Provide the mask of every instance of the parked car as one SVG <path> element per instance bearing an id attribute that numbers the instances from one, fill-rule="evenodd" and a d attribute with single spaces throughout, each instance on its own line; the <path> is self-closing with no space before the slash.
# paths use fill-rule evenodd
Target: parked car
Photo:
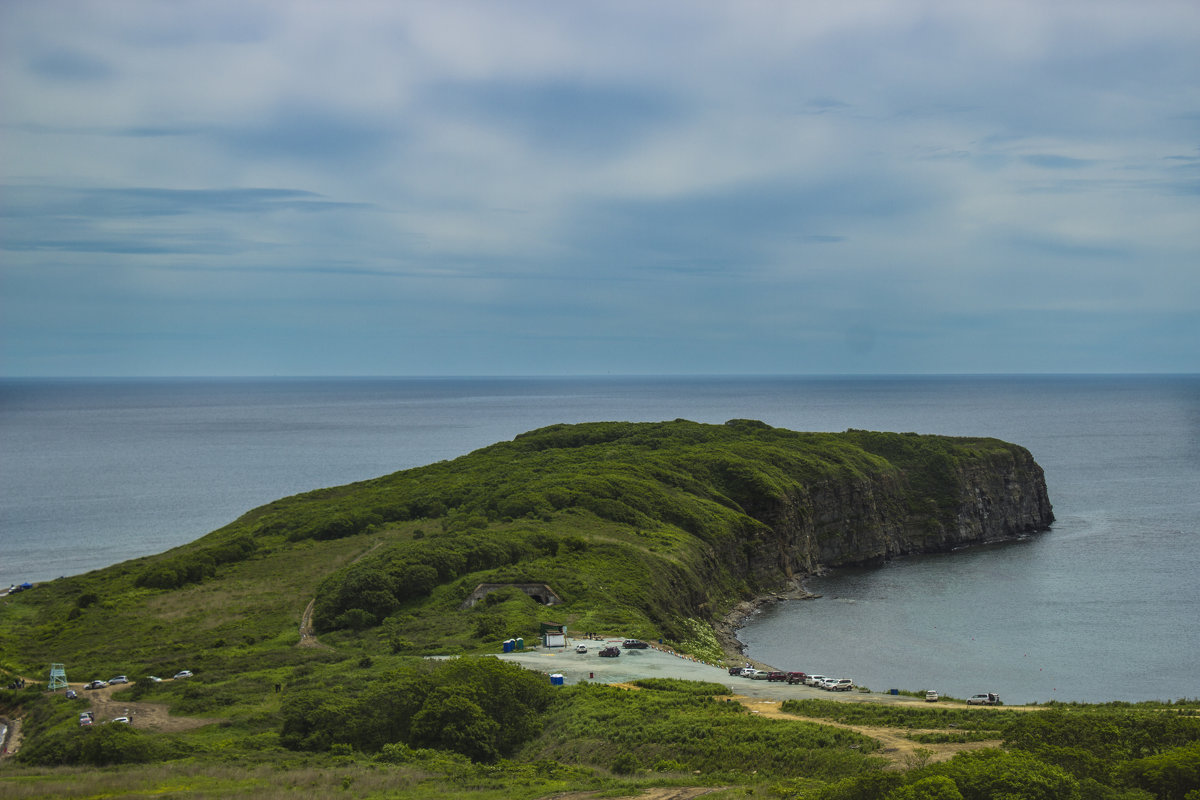
<path id="1" fill-rule="evenodd" d="M 127 676 L 123 675 L 119 675 L 107 681 L 111 685 L 124 684 L 129 682 Z"/>
<path id="2" fill-rule="evenodd" d="M 108 685 L 106 681 L 100 680 L 94 680 L 84 685 L 84 690 L 90 690 L 97 689 L 106 687 Z"/>
<path id="3" fill-rule="evenodd" d="M 996 705 L 1000 704 L 1000 699 L 998 695 L 994 693 L 984 693 L 982 694 L 976 694 L 967 699 L 967 705 Z"/>
<path id="4" fill-rule="evenodd" d="M 773 671 L 768 673 L 767 678 L 768 681 L 776 682 L 787 681 L 787 673 L 780 671 Z"/>
<path id="5" fill-rule="evenodd" d="M 176 679 L 188 678 L 193 677 L 193 673 L 189 670 L 181 670 L 174 675 L 173 678 Z"/>
<path id="6" fill-rule="evenodd" d="M 90 711 L 80 712 L 78 725 L 83 726 L 89 726 L 93 724 L 94 720 L 94 714 Z"/>
<path id="7" fill-rule="evenodd" d="M 575 649 L 575 652 L 581 654 L 587 654 L 588 650 L 587 646 L 583 644 L 578 644 Z"/>
<path id="8" fill-rule="evenodd" d="M 742 667 L 730 667 L 728 670 L 729 675 L 734 676 L 741 676 L 743 669 Z"/>
<path id="9" fill-rule="evenodd" d="M 645 649 L 649 647 L 648 643 L 634 639 L 629 639 L 624 641 L 623 646 L 626 649 Z"/>
<path id="10" fill-rule="evenodd" d="M 826 677 L 816 686 L 825 690 L 831 690 L 836 686 L 838 679 L 831 677 Z"/>
<path id="11" fill-rule="evenodd" d="M 807 673 L 794 671 L 787 673 L 787 683 L 792 684 L 805 684 L 807 677 Z"/>
<path id="12" fill-rule="evenodd" d="M 753 679 L 759 672 L 759 670 L 755 668 L 749 667 L 741 669 L 740 676 Z"/>
<path id="13" fill-rule="evenodd" d="M 939 698 L 938 692 L 934 690 L 928 690 L 926 693 L 925 700 L 928 702 L 937 702 Z"/>
<path id="14" fill-rule="evenodd" d="M 161 683 L 163 679 L 160 677 L 152 675 L 147 676 L 146 680 L 152 683 Z"/>
<path id="15" fill-rule="evenodd" d="M 826 676 L 820 675 L 810 675 L 806 678 L 805 682 L 807 685 L 817 687 L 825 680 Z"/>
<path id="16" fill-rule="evenodd" d="M 72 689 L 68 689 L 65 693 L 66 699 L 78 699 L 78 693 Z"/>
<path id="17" fill-rule="evenodd" d="M 599 657 L 620 657 L 620 648 L 613 646 L 608 646 L 599 651 Z"/>
<path id="18" fill-rule="evenodd" d="M 131 719 L 125 716 L 121 716 L 109 720 L 110 723 L 115 723 L 132 724 Z"/>
<path id="19" fill-rule="evenodd" d="M 850 691 L 854 685 L 852 679 L 846 678 L 839 679 L 829 688 L 834 691 Z"/>

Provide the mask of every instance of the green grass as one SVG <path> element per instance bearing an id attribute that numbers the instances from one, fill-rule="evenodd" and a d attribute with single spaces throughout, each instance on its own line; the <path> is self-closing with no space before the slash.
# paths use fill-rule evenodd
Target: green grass
<path id="1" fill-rule="evenodd" d="M 305 740 L 317 753 L 285 749 L 284 722 L 309 713 L 288 704 L 304 693 L 327 715 L 348 714 L 347 731 L 379 705 L 370 694 L 399 681 L 398 697 L 426 677 L 414 656 L 488 653 L 512 636 L 535 642 L 540 622 L 565 623 L 572 632 L 654 639 L 709 661 L 723 655 L 711 624 L 738 602 L 764 593 L 822 563 L 820 553 L 838 553 L 833 564 L 875 559 L 882 518 L 904 532 L 906 548 L 920 550 L 957 523 L 957 506 L 970 492 L 969 474 L 1016 474 L 1029 490 L 1044 490 L 1040 471 L 1024 449 L 995 440 L 870 433 L 805 434 L 742 420 L 723 425 L 603 423 L 550 426 L 454 460 L 275 501 L 186 546 L 57 581 L 0 601 L 0 662 L 9 674 L 44 679 L 51 662 L 64 663 L 71 681 L 194 671 L 194 679 L 125 689 L 117 699 L 167 704 L 173 714 L 219 720 L 185 733 L 145 738 L 141 732 L 106 733 L 113 754 L 150 759 L 150 765 L 105 767 L 101 784 L 72 767 L 34 769 L 7 761 L 0 770 L 0 792 L 6 797 L 160 794 L 173 796 L 538 797 L 572 788 L 627 792 L 658 782 L 737 785 L 739 796 L 789 796 L 880 769 L 872 741 L 827 725 L 761 719 L 717 698 L 719 687 L 658 681 L 627 692 L 596 686 L 568 687 L 545 712 L 543 728 L 506 761 L 481 766 L 442 751 L 369 744 L 335 733 Z M 26 719 L 27 755 L 42 746 L 96 745 L 74 724 L 73 707 L 33 690 L 0 692 L 0 711 Z M 483 583 L 549 583 L 563 603 L 546 608 L 515 588 L 496 592 L 468 609 L 462 601 Z M 445 686 L 431 710 L 483 707 L 481 695 Z M 313 599 L 321 647 L 299 647 L 301 615 Z M 829 524 L 830 508 L 849 516 Z M 852 533 L 855 548 L 838 544 Z"/>
<path id="2" fill-rule="evenodd" d="M 882 703 L 849 703 L 825 700 L 795 699 L 782 702 L 781 710 L 801 716 L 826 719 L 845 724 L 916 729 L 938 729 L 953 728 L 960 731 L 983 731 L 999 735 L 1011 719 L 1028 712 L 1000 708 L 930 707 Z"/>

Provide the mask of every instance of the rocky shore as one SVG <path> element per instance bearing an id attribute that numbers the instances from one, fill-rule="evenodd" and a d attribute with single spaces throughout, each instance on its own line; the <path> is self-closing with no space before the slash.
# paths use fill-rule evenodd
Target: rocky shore
<path id="1" fill-rule="evenodd" d="M 801 579 L 793 579 L 785 589 L 738 603 L 723 617 L 714 624 L 714 631 L 727 659 L 732 662 L 745 662 L 759 669 L 775 670 L 773 666 L 755 660 L 745 654 L 745 644 L 738 639 L 737 634 L 739 630 L 751 616 L 767 605 L 793 600 L 815 599 L 821 596 L 810 592 L 803 585 Z"/>

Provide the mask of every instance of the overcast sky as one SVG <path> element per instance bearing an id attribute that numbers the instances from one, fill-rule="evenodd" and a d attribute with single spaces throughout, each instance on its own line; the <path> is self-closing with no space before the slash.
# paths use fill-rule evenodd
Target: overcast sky
<path id="1" fill-rule="evenodd" d="M 0 2 L 0 375 L 306 375 L 769 374 L 1200 371 L 1200 3 L 1190 0 L 779 1 L 495 2 L 158 2 Z"/>

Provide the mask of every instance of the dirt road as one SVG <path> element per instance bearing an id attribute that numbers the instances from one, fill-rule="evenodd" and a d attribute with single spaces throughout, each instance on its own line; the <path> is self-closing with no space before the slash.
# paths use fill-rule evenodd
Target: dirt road
<path id="1" fill-rule="evenodd" d="M 81 685 L 71 685 L 79 694 L 79 712 L 91 710 L 95 717 L 95 724 L 101 724 L 118 717 L 128 717 L 134 726 L 141 729 L 169 732 L 185 731 L 213 723 L 219 720 L 208 718 L 171 716 L 166 704 L 136 701 L 114 700 L 111 696 L 117 691 L 127 688 L 133 684 L 109 686 L 94 690 L 84 690 Z"/>

